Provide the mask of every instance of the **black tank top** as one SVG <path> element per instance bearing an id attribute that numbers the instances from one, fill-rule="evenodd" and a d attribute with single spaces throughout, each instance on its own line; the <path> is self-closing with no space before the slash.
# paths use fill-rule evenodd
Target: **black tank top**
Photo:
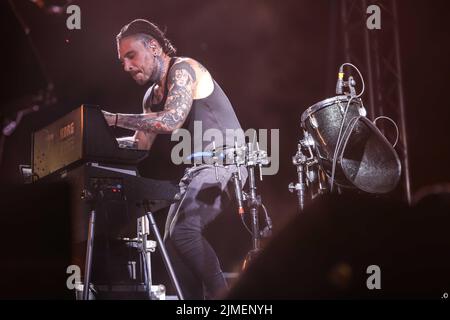
<path id="1" fill-rule="evenodd" d="M 212 79 L 214 86 L 212 93 L 208 96 L 202 99 L 193 100 L 192 106 L 182 128 L 188 130 L 191 136 L 191 152 L 209 151 L 212 147 L 212 141 L 216 140 L 215 144 L 217 148 L 225 146 L 233 147 L 235 139 L 239 145 L 243 145 L 245 141 L 242 129 L 229 99 L 216 81 Z M 160 103 L 152 105 L 154 85 L 148 89 L 143 102 L 145 107 L 150 108 L 152 112 L 162 111 L 166 101 L 168 92 L 167 79 L 166 80 L 165 89 L 163 98 Z M 156 144 L 160 146 L 162 142 L 172 147 L 180 142 L 170 140 L 170 134 L 161 134 L 157 136 L 156 140 L 161 140 Z M 169 65 L 168 71 L 176 60 L 172 58 Z M 177 169 L 184 169 L 187 165 L 181 165 Z M 155 150 L 153 146 L 151 153 L 158 152 L 161 150 Z M 221 138 L 213 138 L 220 132 Z M 207 134 L 206 139 L 202 139 L 205 132 Z M 208 129 L 214 129 L 214 131 L 208 131 Z M 162 152 L 167 152 L 167 148 L 166 149 Z M 170 159 L 170 150 L 168 155 Z"/>

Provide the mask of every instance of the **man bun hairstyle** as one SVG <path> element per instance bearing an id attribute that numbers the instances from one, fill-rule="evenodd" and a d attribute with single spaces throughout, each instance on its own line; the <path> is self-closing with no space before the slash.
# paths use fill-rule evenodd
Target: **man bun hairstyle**
<path id="1" fill-rule="evenodd" d="M 130 36 L 141 35 L 145 35 L 149 36 L 157 41 L 162 48 L 163 52 L 170 56 L 174 56 L 176 52 L 176 48 L 172 44 L 169 39 L 166 38 L 164 34 L 157 25 L 147 20 L 143 19 L 135 19 L 128 24 L 123 27 L 120 31 L 116 38 L 117 42 L 126 37 Z"/>

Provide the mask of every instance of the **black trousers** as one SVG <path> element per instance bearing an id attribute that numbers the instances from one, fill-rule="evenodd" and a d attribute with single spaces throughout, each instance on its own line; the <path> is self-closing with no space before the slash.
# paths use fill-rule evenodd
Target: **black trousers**
<path id="1" fill-rule="evenodd" d="M 214 166 L 203 164 L 188 169 L 180 182 L 181 200 L 171 206 L 166 223 L 165 234 L 165 243 L 185 298 L 190 300 L 207 299 L 213 299 L 223 296 L 227 290 L 227 284 L 222 271 L 219 260 L 214 250 L 202 234 L 205 227 L 215 219 L 230 203 L 230 195 L 234 195 L 231 182 L 232 173 L 237 171 L 236 166 L 218 167 L 218 180 L 216 176 Z M 245 168 L 241 168 L 242 186 L 247 178 L 247 172 Z"/>

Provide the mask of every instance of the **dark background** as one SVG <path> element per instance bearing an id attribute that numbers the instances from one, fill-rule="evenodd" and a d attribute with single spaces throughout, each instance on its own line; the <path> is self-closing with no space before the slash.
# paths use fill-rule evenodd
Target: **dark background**
<path id="1" fill-rule="evenodd" d="M 130 1 L 82 0 L 73 2 L 81 7 L 81 30 L 67 30 L 66 25 L 66 14 L 56 15 L 48 14 L 30 1 L 18 0 L 14 2 L 22 20 L 31 30 L 30 36 L 36 52 L 31 47 L 17 18 L 6 1 L 1 1 L 1 71 L 2 87 L 0 101 L 2 117 L 12 118 L 16 111 L 27 106 L 22 97 L 35 93 L 46 86 L 46 75 L 54 82 L 58 103 L 24 118 L 12 136 L 6 140 L 0 175 L 2 184 L 20 184 L 18 164 L 30 164 L 31 133 L 84 103 L 96 104 L 112 112 L 141 113 L 141 101 L 146 88 L 137 86 L 131 78 L 123 72 L 117 57 L 115 36 L 123 25 L 136 18 L 148 18 L 163 28 L 178 50 L 178 55 L 195 58 L 205 65 L 231 99 L 243 129 L 254 128 L 280 129 L 280 170 L 276 176 L 267 176 L 259 186 L 261 195 L 272 216 L 275 226 L 279 228 L 295 214 L 296 197 L 288 192 L 287 185 L 296 179 L 295 167 L 291 163 L 300 133 L 300 116 L 306 108 L 317 102 L 334 95 L 337 68 L 344 60 L 338 1 L 287 0 L 281 1 L 248 0 L 244 1 L 206 0 L 183 1 L 167 0 L 162 1 L 134 0 Z M 409 146 L 412 189 L 413 193 L 426 185 L 450 181 L 450 155 L 448 127 L 450 108 L 448 100 L 450 65 L 447 59 L 450 55 L 448 42 L 450 26 L 446 21 L 449 10 L 446 1 L 398 1 L 401 49 Z M 250 245 L 250 238 L 237 222 L 223 236 L 238 235 L 233 243 L 234 258 L 243 256 Z M 161 178 L 164 172 L 162 156 L 154 152 L 146 162 L 141 165 L 141 174 L 148 177 Z M 45 71 L 38 65 L 37 51 Z M 118 130 L 117 135 L 124 135 L 130 132 Z M 231 244 L 218 241 L 218 247 L 223 246 Z M 216 234 L 216 240 L 223 235 Z"/>

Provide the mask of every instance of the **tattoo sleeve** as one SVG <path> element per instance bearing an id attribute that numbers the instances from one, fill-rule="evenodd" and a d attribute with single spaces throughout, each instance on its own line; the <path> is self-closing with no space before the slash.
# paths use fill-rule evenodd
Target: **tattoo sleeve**
<path id="1" fill-rule="evenodd" d="M 182 126 L 187 117 L 193 102 L 193 86 L 196 79 L 194 69 L 185 61 L 173 65 L 168 74 L 168 94 L 163 111 L 140 114 L 119 114 L 118 121 L 118 126 L 133 130 L 149 130 L 156 133 L 169 133 Z"/>

